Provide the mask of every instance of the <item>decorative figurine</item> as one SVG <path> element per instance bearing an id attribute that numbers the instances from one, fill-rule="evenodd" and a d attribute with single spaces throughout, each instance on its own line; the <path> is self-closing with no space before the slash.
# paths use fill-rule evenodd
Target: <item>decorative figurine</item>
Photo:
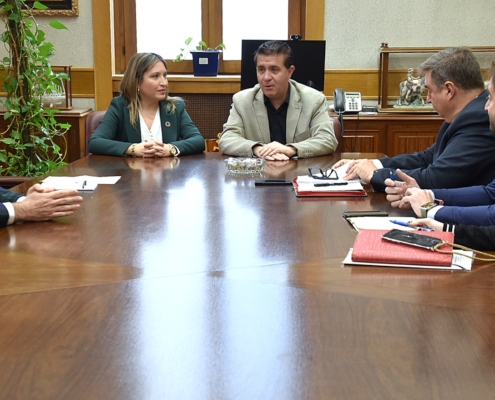
<path id="1" fill-rule="evenodd" d="M 424 81 L 424 77 L 416 77 L 413 75 L 414 69 L 409 67 L 407 77 L 405 81 L 400 82 L 399 87 L 399 91 L 400 95 L 397 101 L 397 106 L 413 106 L 426 105 L 422 95 L 425 89 Z"/>

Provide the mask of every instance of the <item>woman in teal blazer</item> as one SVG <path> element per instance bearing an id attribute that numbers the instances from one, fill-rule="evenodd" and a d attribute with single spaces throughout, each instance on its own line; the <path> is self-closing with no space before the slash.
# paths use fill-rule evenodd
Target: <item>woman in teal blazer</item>
<path id="1" fill-rule="evenodd" d="M 120 86 L 121 95 L 112 100 L 109 108 L 101 122 L 89 141 L 89 152 L 93 154 L 121 156 L 126 155 L 137 157 L 165 157 L 192 154 L 203 152 L 205 148 L 204 138 L 192 121 L 185 108 L 184 100 L 168 96 L 167 64 L 159 55 L 152 53 L 136 53 L 130 60 Z"/>

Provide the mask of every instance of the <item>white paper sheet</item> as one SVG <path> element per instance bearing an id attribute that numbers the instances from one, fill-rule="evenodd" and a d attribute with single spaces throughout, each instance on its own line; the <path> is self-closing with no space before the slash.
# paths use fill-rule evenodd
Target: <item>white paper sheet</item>
<path id="1" fill-rule="evenodd" d="M 348 166 L 344 165 L 335 170 L 337 173 L 338 179 L 327 180 L 321 179 L 315 179 L 307 175 L 297 176 L 298 192 L 328 192 L 351 191 L 362 191 L 363 187 L 359 179 L 347 181 L 343 180 Z M 328 184 L 331 186 L 316 186 L 315 185 Z"/>
<path id="2" fill-rule="evenodd" d="M 56 190 L 75 189 L 79 191 L 91 191 L 95 190 L 98 184 L 115 184 L 120 178 L 120 176 L 116 176 L 100 177 L 84 175 L 82 176 L 71 177 L 63 176 L 50 176 L 44 179 L 41 184 L 42 187 L 51 188 L 55 188 Z"/>
<path id="3" fill-rule="evenodd" d="M 414 217 L 402 217 L 368 216 L 364 216 L 362 217 L 350 217 L 346 219 L 354 228 L 357 231 L 364 229 L 387 230 L 395 229 L 404 230 L 415 230 L 415 228 L 400 225 L 389 222 L 392 220 L 407 223 L 414 220 Z"/>

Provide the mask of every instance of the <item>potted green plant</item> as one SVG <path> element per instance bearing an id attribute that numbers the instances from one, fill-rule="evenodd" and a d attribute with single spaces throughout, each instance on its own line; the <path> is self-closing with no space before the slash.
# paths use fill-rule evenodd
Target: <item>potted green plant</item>
<path id="1" fill-rule="evenodd" d="M 213 48 L 209 47 L 204 41 L 199 41 L 194 50 L 188 50 L 189 46 L 193 39 L 191 36 L 185 42 L 186 47 L 180 49 L 181 51 L 179 55 L 173 60 L 175 62 L 182 61 L 188 52 L 192 54 L 193 60 L 193 68 L 195 76 L 218 76 L 220 53 L 227 47 L 222 43 Z"/>
<path id="2" fill-rule="evenodd" d="M 9 126 L 4 132 L 0 132 L 0 175 L 36 176 L 60 167 L 64 165 L 66 146 L 62 147 L 55 142 L 64 143 L 64 135 L 71 125 L 56 122 L 55 115 L 59 110 L 43 107 L 43 96 L 58 90 L 68 78 L 67 74 L 53 72 L 49 59 L 54 53 L 54 45 L 46 40 L 46 35 L 33 16 L 32 9 L 44 10 L 49 8 L 36 0 L 30 8 L 24 0 L 0 0 L 0 16 L 6 27 L 0 38 L 9 54 L 2 59 L 0 66 L 0 76 L 3 80 L 3 89 L 6 93 L 5 100 L 0 100 L 0 106 L 5 107 L 4 118 Z M 49 24 L 54 29 L 67 29 L 64 25 L 52 19 Z"/>

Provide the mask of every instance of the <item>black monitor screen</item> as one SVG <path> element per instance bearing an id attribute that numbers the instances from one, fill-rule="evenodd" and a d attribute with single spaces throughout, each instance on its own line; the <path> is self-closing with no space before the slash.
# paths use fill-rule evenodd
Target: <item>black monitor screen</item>
<path id="1" fill-rule="evenodd" d="M 286 41 L 293 51 L 293 64 L 295 68 L 292 79 L 300 83 L 311 86 L 320 91 L 324 90 L 325 60 L 325 41 L 315 40 L 292 40 Z M 241 77 L 241 90 L 253 87 L 258 83 L 257 80 L 256 66 L 254 62 L 254 54 L 258 47 L 268 40 L 242 40 Z"/>

